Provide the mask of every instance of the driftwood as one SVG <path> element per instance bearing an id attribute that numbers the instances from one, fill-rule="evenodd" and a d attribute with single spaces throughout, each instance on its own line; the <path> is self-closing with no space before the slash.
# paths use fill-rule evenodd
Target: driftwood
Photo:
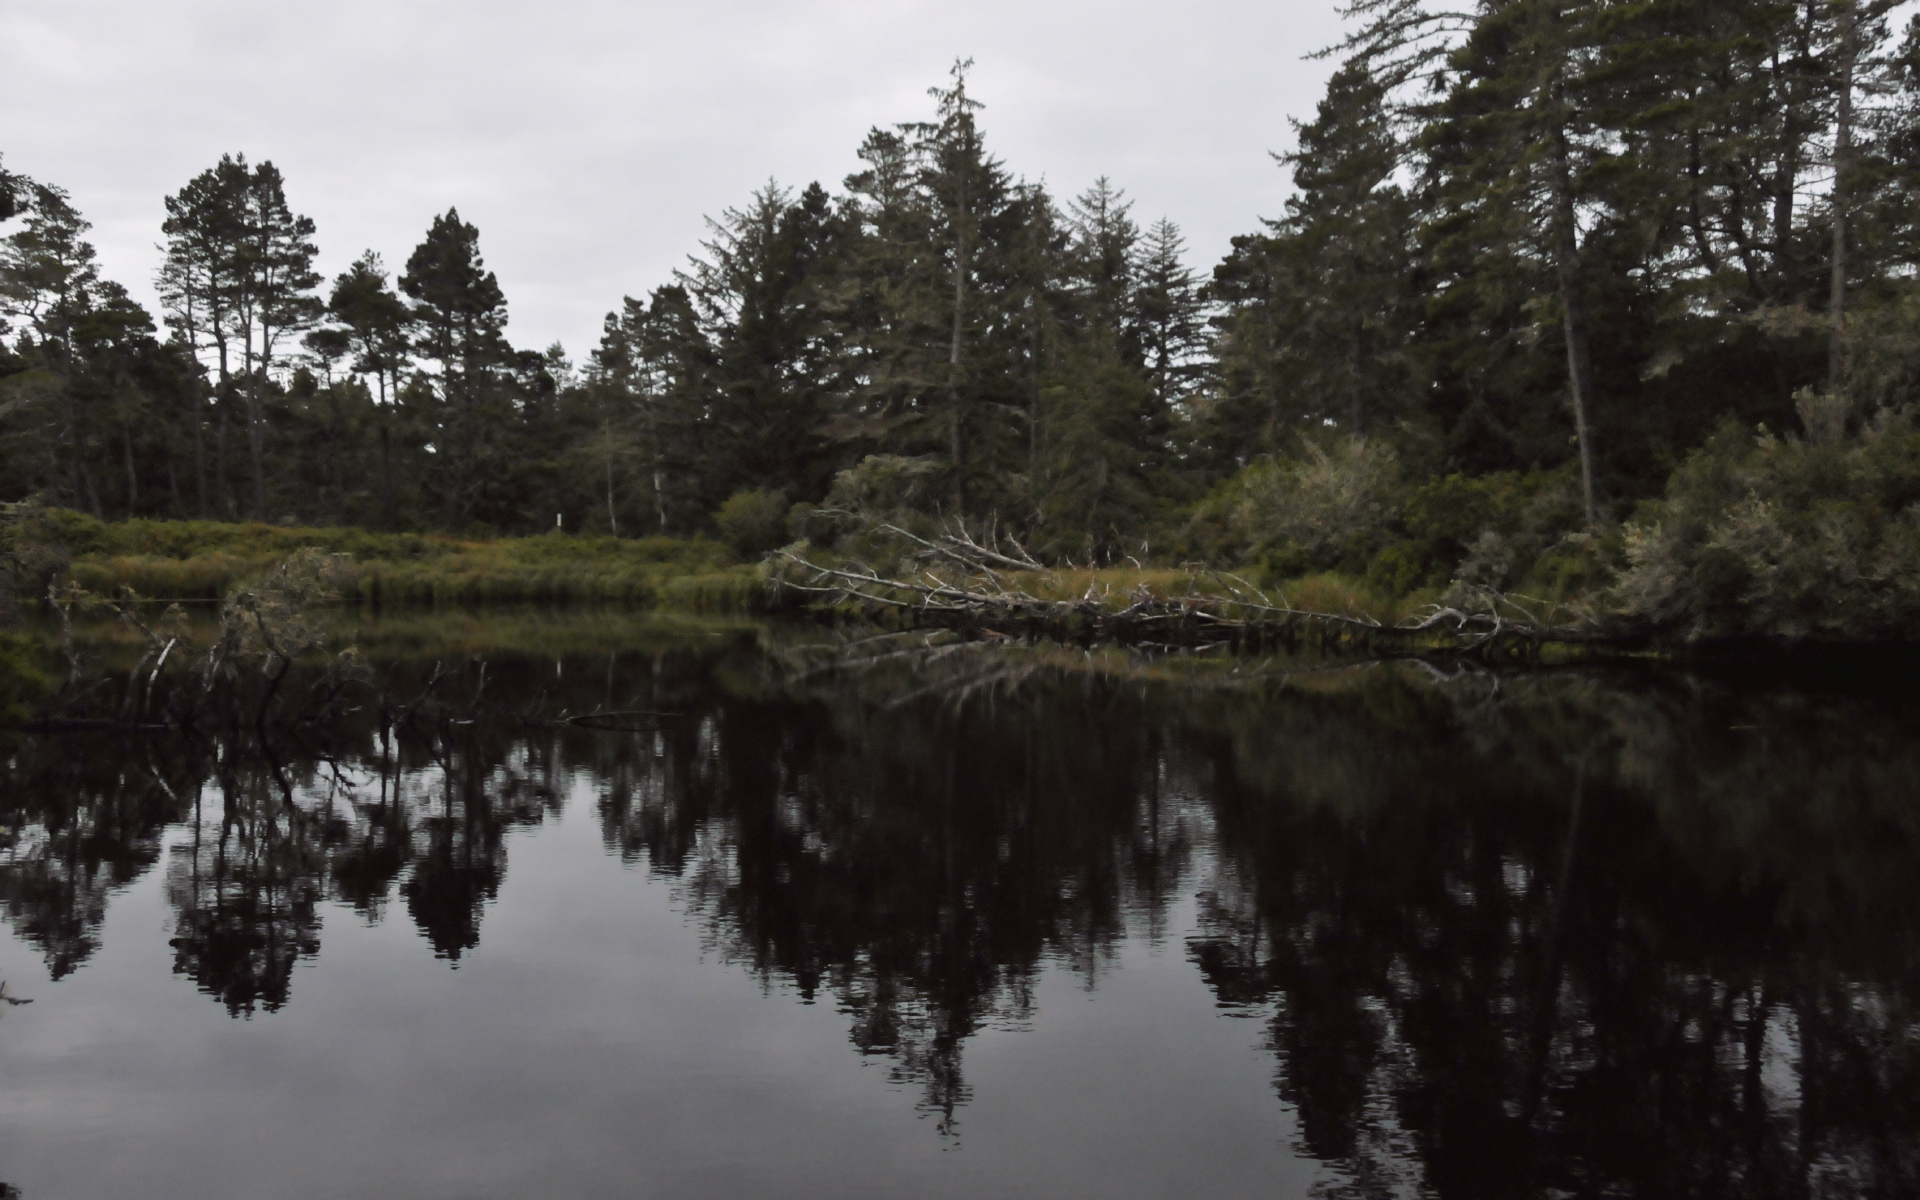
<path id="1" fill-rule="evenodd" d="M 1486 588 L 1457 589 L 1452 603 L 1434 605 L 1391 625 L 1360 612 L 1334 613 L 1301 609 L 1234 574 L 1189 565 L 1182 594 L 1160 594 L 1142 584 L 1122 594 L 1096 579 L 1077 598 L 1057 599 L 1034 594 L 1060 582 L 1060 573 L 1036 559 L 1014 539 L 990 535 L 984 542 L 957 524 L 930 539 L 891 525 L 880 528 L 905 543 L 914 572 L 886 574 L 864 563 L 818 563 L 791 551 L 778 552 L 777 586 L 826 598 L 870 615 L 982 635 L 1184 649 L 1216 648 L 1255 649 L 1306 644 L 1351 646 L 1373 650 L 1450 650 L 1481 655 L 1528 654 L 1547 642 L 1597 642 L 1609 640 L 1591 615 L 1570 605 L 1504 594 Z"/>

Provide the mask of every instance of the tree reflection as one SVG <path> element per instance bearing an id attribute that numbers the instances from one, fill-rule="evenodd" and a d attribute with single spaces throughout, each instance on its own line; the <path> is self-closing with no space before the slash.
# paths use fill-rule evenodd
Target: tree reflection
<path id="1" fill-rule="evenodd" d="M 900 702 L 894 690 L 833 687 L 730 700 L 684 693 L 674 699 L 687 718 L 606 767 L 602 816 L 609 845 L 677 881 L 687 904 L 704 915 L 717 946 L 763 979 L 786 981 L 807 1002 L 826 994 L 847 1017 L 856 1050 L 893 1059 L 893 1077 L 922 1089 L 922 1106 L 948 1131 L 969 1094 L 960 1062 L 965 1040 L 988 1025 L 1020 1025 L 1031 1015 L 1033 981 L 1044 959 L 1058 959 L 1091 976 L 1126 932 L 1124 913 L 1135 902 L 1162 920 L 1173 866 L 1190 842 L 1183 826 L 1156 808 L 1152 743 L 1137 736 L 1147 717 L 1136 694 L 1087 696 L 1075 680 L 1052 679 L 960 703 L 936 694 Z"/>
<path id="2" fill-rule="evenodd" d="M 513 825 L 538 822 L 563 792 L 569 764 L 552 758 L 560 733 L 530 739 L 522 723 L 497 713 L 485 726 L 430 705 L 421 724 L 404 731 L 373 721 L 312 732 L 315 742 L 241 726 L 117 742 L 80 738 L 29 738 L 6 760 L 0 886 L 10 925 L 44 953 L 55 979 L 74 971 L 96 950 L 108 894 L 160 862 L 162 831 L 169 831 L 165 891 L 175 913 L 175 970 L 239 1015 L 287 1004 L 294 965 L 319 953 L 322 901 L 333 898 L 376 920 L 397 891 L 435 954 L 453 961 L 478 944 L 481 914 L 506 873 L 503 833 Z M 395 690 L 419 691 L 424 664 L 401 664 L 388 682 Z M 506 682 L 522 683 L 548 662 L 509 664 Z M 474 688 L 475 663 L 452 672 L 453 685 Z M 578 747 L 594 740 L 584 730 L 570 738 Z"/>
<path id="3" fill-rule="evenodd" d="M 1193 731 L 1213 773 L 1223 863 L 1192 954 L 1223 1000 L 1270 1005 L 1280 1094 L 1299 1109 L 1304 1150 L 1345 1167 L 1344 1193 L 1381 1194 L 1408 1177 L 1441 1195 L 1908 1195 L 1920 1190 L 1920 1027 L 1916 1016 L 1913 852 L 1920 839 L 1912 792 L 1920 751 L 1894 735 L 1913 715 L 1833 698 L 1820 703 L 1707 689 L 1610 688 L 1589 677 L 1538 678 L 1424 688 L 1424 700 L 1395 699 L 1396 683 L 1334 695 L 1270 697 L 1263 719 L 1297 737 L 1248 738 L 1245 714 L 1218 713 L 1212 729 Z"/>
<path id="4" fill-rule="evenodd" d="M 72 973 L 96 950 L 109 892 L 138 878 L 159 859 L 162 829 L 182 815 L 176 785 L 168 783 L 167 767 L 157 764 L 149 746 L 122 747 L 93 738 L 25 740 L 7 755 L 0 811 L 0 893 L 8 922 L 19 935 L 42 952 L 54 980 Z"/>
<path id="5" fill-rule="evenodd" d="M 1034 1020 L 1035 982 L 1053 964 L 1095 983 L 1126 938 L 1180 936 L 1221 1003 L 1265 1018 L 1279 1098 L 1298 1113 L 1299 1150 L 1334 1167 L 1332 1194 L 1870 1196 L 1920 1195 L 1920 811 L 1913 703 L 1717 685 L 1697 678 L 1575 671 L 1499 677 L 1402 665 L 1280 674 L 962 645 L 823 669 L 744 644 L 596 658 L 390 664 L 383 685 L 392 697 L 439 695 L 386 724 L 367 703 L 358 723 L 272 740 L 243 728 L 121 744 L 28 738 L 5 761 L 0 891 L 9 923 L 64 976 L 94 951 L 108 894 L 165 859 L 178 971 L 238 1015 L 288 1004 L 294 965 L 318 953 L 327 900 L 379 920 L 397 897 L 431 953 L 455 963 L 475 950 L 508 868 L 509 836 L 591 787 L 607 848 L 666 880 L 714 949 L 772 987 L 839 1009 L 856 1052 L 879 1057 L 948 1132 L 970 1095 L 963 1059 L 970 1038 Z M 612 730 L 557 721 L 553 712 L 629 714 Z"/>
<path id="6" fill-rule="evenodd" d="M 168 868 L 167 894 L 176 912 L 174 968 L 239 1015 L 259 1007 L 271 1012 L 287 1002 L 294 965 L 319 951 L 318 903 L 322 895 L 324 863 L 319 814 L 297 802 L 275 768 L 258 760 L 227 757 L 210 787 L 217 795 L 209 799 L 199 788 L 184 841 L 175 846 Z"/>

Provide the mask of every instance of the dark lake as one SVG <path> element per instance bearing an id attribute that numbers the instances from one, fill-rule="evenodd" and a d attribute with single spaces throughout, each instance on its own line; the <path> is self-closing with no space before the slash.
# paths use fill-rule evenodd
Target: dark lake
<path id="1" fill-rule="evenodd" d="M 17 735 L 0 745 L 0 979 L 29 1005 L 0 1005 L 0 1178 L 27 1200 L 109 1197 L 1066 1197 L 1543 1196 L 1916 1197 L 1920 1186 L 1920 710 L 1913 693 L 1588 667 L 1503 674 L 1412 662 L 1357 665 L 1180 659 L 894 639 L 593 617 L 488 621 L 450 616 L 352 629 L 383 695 L 421 699 L 404 728 L 384 728 L 375 703 L 324 729 Z M 98 651 L 108 687 L 131 665 Z"/>

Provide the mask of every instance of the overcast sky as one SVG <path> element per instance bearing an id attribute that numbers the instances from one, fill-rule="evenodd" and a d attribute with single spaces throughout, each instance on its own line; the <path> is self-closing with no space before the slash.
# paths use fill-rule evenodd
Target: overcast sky
<path id="1" fill-rule="evenodd" d="M 398 267 L 436 214 L 451 205 L 480 228 L 482 249 L 509 298 L 513 342 L 538 349 L 559 338 L 577 360 L 597 341 L 600 318 L 626 294 L 645 295 L 696 249 L 705 216 L 740 203 L 766 179 L 838 188 L 868 127 L 928 117 L 927 87 L 943 82 L 955 57 L 970 57 L 988 145 L 1016 175 L 1044 180 L 1062 200 L 1104 173 L 1127 191 L 1140 224 L 1168 215 L 1187 231 L 1194 266 L 1208 270 L 1234 236 L 1279 211 L 1286 179 L 1267 154 L 1290 145 L 1288 118 L 1310 115 L 1329 65 L 1302 57 L 1339 34 L 1331 0 L 826 0 L 665 2 L 625 0 L 8 0 L 0 6 L 0 149 L 8 168 L 66 188 L 90 221 L 106 272 L 150 304 L 163 197 L 230 151 L 280 166 L 295 210 L 314 218 L 328 277 L 369 247 Z"/>

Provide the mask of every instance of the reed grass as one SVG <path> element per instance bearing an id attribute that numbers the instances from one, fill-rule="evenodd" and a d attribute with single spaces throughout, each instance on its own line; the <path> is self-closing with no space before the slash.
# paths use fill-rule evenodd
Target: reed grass
<path id="1" fill-rule="evenodd" d="M 298 550 L 315 549 L 339 556 L 343 599 L 376 609 L 599 605 L 639 608 L 669 607 L 708 613 L 762 613 L 780 605 L 752 563 L 738 563 L 724 545 L 707 539 L 586 537 L 555 533 L 525 538 L 472 538 L 438 534 L 382 533 L 346 528 L 299 528 L 250 523 L 139 520 L 107 523 L 68 510 L 45 510 L 33 516 L 33 536 L 68 549 L 72 582 L 98 595 L 115 595 L 125 586 L 145 599 L 212 604 L 255 581 Z"/>

